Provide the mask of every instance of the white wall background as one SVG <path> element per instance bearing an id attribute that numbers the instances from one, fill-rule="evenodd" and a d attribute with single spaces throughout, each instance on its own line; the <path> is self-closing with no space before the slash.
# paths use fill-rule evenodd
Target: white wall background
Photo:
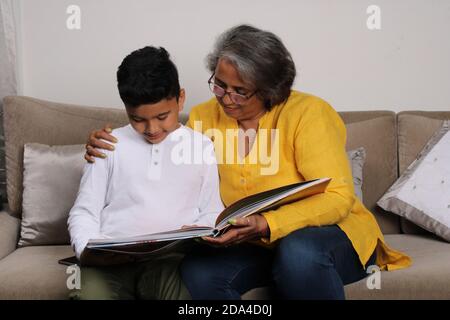
<path id="1" fill-rule="evenodd" d="M 123 57 L 135 49 L 148 45 L 164 46 L 171 54 L 179 69 L 181 82 L 188 94 L 186 109 L 211 97 L 206 82 L 209 76 L 204 64 L 204 58 L 211 48 L 216 36 L 227 28 L 239 23 L 248 23 L 273 32 L 280 36 L 292 54 L 299 71 L 294 88 L 323 97 L 339 111 L 388 109 L 396 111 L 417 109 L 428 110 L 450 110 L 450 0 L 444 0 L 277 0 L 232 0 L 224 1 L 202 0 L 18 0 L 17 7 L 20 94 L 59 102 L 112 107 L 122 107 L 116 87 L 115 72 Z M 67 7 L 74 4 L 81 8 L 81 30 L 70 30 L 66 28 Z M 366 23 L 368 16 L 366 10 L 369 5 L 378 5 L 381 10 L 381 30 L 368 30 Z"/>

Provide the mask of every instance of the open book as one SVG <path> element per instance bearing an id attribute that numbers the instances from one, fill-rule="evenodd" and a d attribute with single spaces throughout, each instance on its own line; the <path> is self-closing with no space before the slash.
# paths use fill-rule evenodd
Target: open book
<path id="1" fill-rule="evenodd" d="M 324 192 L 331 179 L 329 178 L 323 178 L 292 184 L 252 195 L 244 198 L 232 204 L 222 211 L 217 218 L 214 227 L 198 226 L 200 227 L 190 227 L 163 232 L 155 233 L 123 238 L 107 239 L 91 239 L 86 246 L 87 250 L 112 252 L 120 254 L 126 254 L 135 256 L 138 258 L 156 254 L 172 250 L 180 245 L 183 240 L 207 236 L 216 237 L 225 232 L 230 225 L 229 220 L 235 218 L 240 218 L 274 209 L 286 204 L 291 203 L 316 194 Z"/>

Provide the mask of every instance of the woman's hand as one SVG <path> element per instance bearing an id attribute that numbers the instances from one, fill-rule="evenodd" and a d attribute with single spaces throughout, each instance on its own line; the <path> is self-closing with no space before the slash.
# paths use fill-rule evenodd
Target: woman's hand
<path id="1" fill-rule="evenodd" d="M 100 158 L 104 158 L 107 156 L 97 149 L 104 149 L 114 151 L 114 146 L 99 139 L 106 140 L 113 143 L 117 143 L 117 139 L 113 136 L 109 134 L 113 131 L 112 130 L 111 125 L 107 124 L 103 129 L 99 130 L 95 130 L 90 133 L 89 138 L 85 147 L 86 151 L 84 158 L 90 163 L 95 162 L 95 157 Z"/>
<path id="2" fill-rule="evenodd" d="M 270 230 L 266 220 L 262 215 L 256 214 L 248 217 L 231 220 L 229 221 L 232 227 L 228 229 L 225 233 L 220 236 L 216 237 L 203 237 L 202 239 L 213 245 L 228 246 L 241 243 L 246 241 L 258 239 L 262 237 L 270 237 Z"/>

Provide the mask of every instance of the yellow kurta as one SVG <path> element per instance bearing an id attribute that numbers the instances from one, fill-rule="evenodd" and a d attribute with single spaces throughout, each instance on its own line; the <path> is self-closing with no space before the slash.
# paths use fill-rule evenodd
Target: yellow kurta
<path id="1" fill-rule="evenodd" d="M 383 269 L 393 270 L 409 266 L 411 262 L 410 257 L 387 247 L 380 229 L 374 217 L 355 195 L 351 170 L 345 149 L 346 139 L 346 128 L 338 113 L 327 103 L 321 99 L 309 94 L 292 91 L 286 103 L 275 106 L 260 119 L 256 139 L 248 155 L 243 160 L 238 156 L 237 139 L 231 140 L 235 144 L 223 143 L 234 131 L 229 129 L 238 129 L 237 121 L 226 115 L 215 98 L 194 107 L 191 111 L 187 125 L 211 137 L 215 145 L 220 177 L 220 191 L 223 202 L 227 206 L 246 196 L 285 185 L 318 178 L 328 177 L 332 178 L 326 192 L 264 213 L 270 229 L 270 239 L 262 239 L 267 243 L 273 243 L 295 230 L 307 227 L 337 224 L 347 235 L 359 256 L 361 263 L 365 265 L 376 247 L 377 249 L 377 264 Z M 275 135 L 268 134 L 275 131 Z"/>

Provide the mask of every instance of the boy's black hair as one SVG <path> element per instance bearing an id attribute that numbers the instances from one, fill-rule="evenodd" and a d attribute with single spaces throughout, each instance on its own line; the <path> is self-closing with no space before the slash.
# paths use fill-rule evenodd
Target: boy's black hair
<path id="1" fill-rule="evenodd" d="M 176 66 L 170 59 L 169 53 L 162 47 L 158 48 L 150 46 L 146 46 L 133 52 L 125 57 L 118 69 L 117 74 L 118 89 L 120 96 L 126 107 L 130 107 L 135 108 L 143 104 L 154 104 L 164 99 L 179 98 L 180 88 L 178 74 Z"/>

